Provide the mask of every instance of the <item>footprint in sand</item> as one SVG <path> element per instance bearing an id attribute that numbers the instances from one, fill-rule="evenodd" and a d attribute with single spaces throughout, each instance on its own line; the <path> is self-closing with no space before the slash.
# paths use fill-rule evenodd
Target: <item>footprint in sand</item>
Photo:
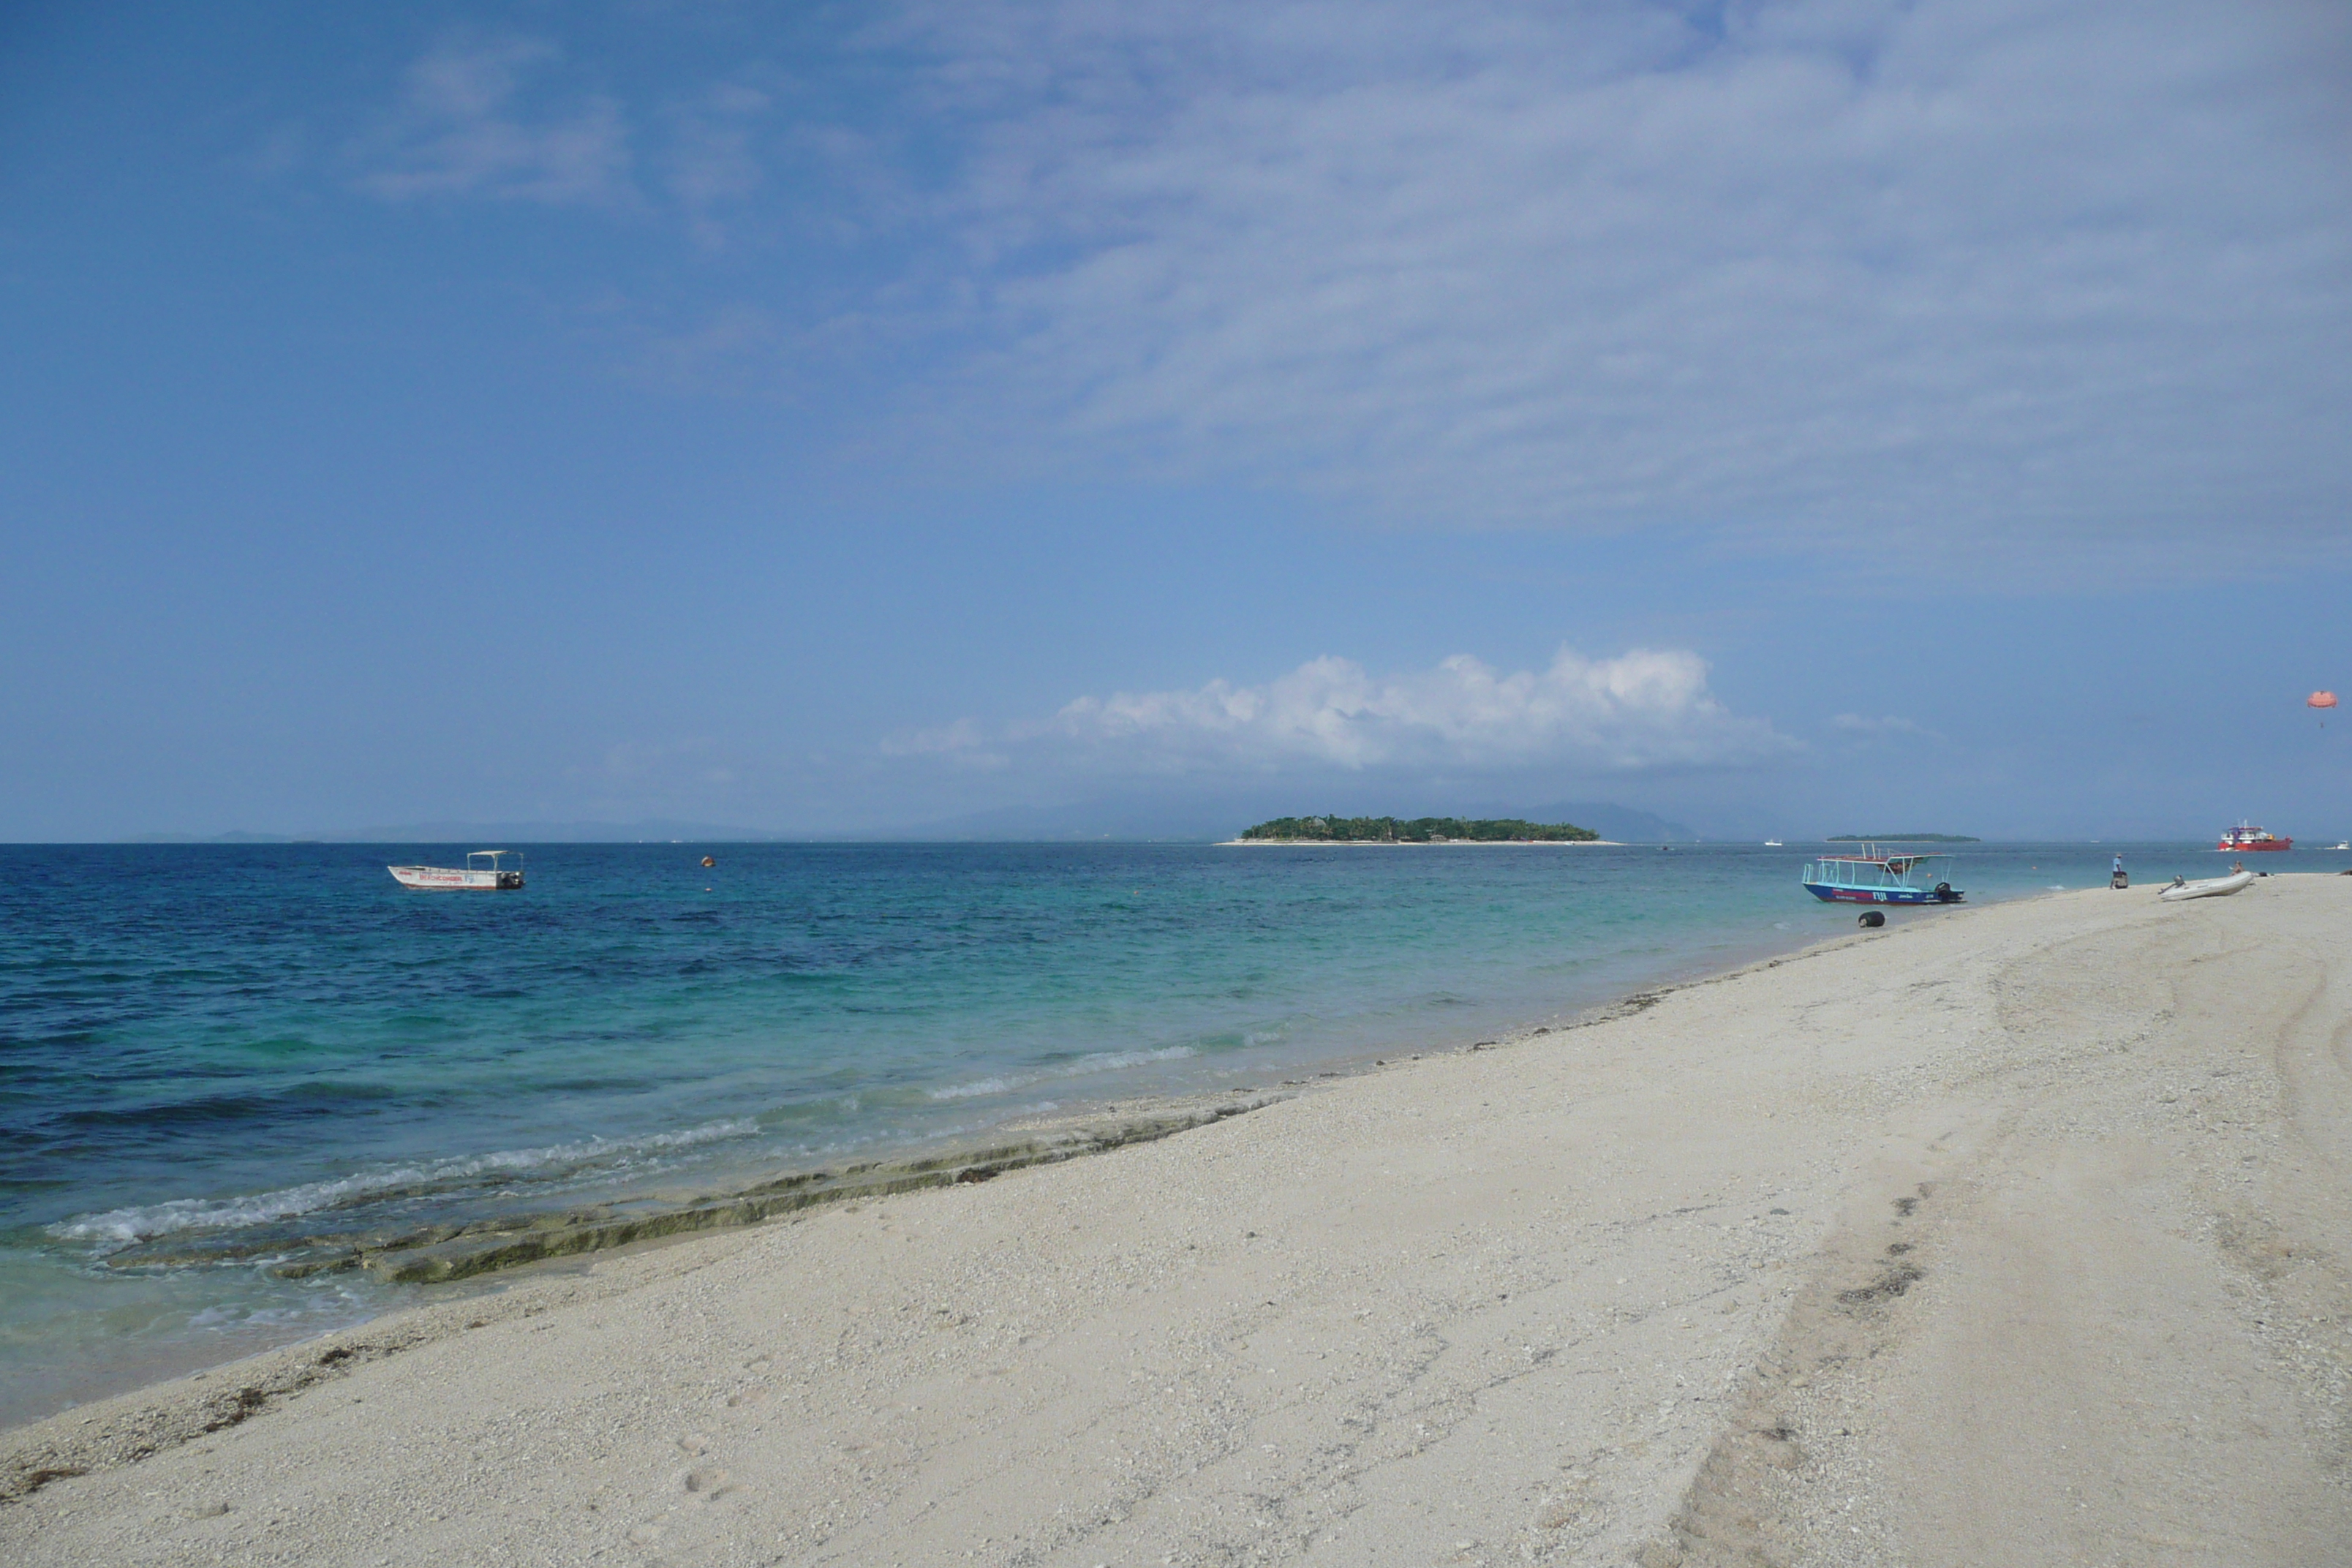
<path id="1" fill-rule="evenodd" d="M 704 1467 L 688 1471 L 679 1479 L 683 1489 L 703 1500 L 713 1500 L 736 1489 L 730 1483 L 730 1474 L 728 1470 L 713 1467 Z"/>
<path id="2" fill-rule="evenodd" d="M 707 1452 L 710 1445 L 709 1437 L 700 1434 L 689 1434 L 677 1439 L 677 1447 L 688 1455 L 698 1456 Z"/>
<path id="3" fill-rule="evenodd" d="M 752 1385 L 739 1390 L 729 1396 L 725 1402 L 729 1408 L 752 1407 L 763 1403 L 769 1396 L 768 1391 L 764 1386 Z"/>

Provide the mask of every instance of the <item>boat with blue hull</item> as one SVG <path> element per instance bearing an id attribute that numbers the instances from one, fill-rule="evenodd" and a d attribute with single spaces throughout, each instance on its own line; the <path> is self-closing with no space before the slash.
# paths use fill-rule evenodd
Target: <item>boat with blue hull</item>
<path id="1" fill-rule="evenodd" d="M 1879 904 L 1950 904 L 1963 901 L 1965 895 L 1950 884 L 1952 856 L 1935 854 L 1886 854 L 1865 843 L 1860 854 L 1823 856 L 1806 864 L 1801 876 L 1804 889 L 1822 900 Z"/>

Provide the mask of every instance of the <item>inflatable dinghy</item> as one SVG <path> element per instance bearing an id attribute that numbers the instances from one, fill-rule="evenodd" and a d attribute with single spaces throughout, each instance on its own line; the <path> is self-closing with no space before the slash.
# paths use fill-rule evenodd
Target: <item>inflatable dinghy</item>
<path id="1" fill-rule="evenodd" d="M 2254 882 L 2257 874 L 2251 871 L 2241 871 L 2227 877 L 2176 883 L 2163 889 L 2159 894 L 2160 900 L 2172 901 L 2234 894 Z"/>

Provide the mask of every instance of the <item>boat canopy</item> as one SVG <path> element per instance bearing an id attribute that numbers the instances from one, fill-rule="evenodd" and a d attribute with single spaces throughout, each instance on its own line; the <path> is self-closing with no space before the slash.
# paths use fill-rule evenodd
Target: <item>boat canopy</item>
<path id="1" fill-rule="evenodd" d="M 1892 856 L 1832 856 L 1807 864 L 1801 879 L 1805 882 L 1846 889 L 1931 890 L 1939 882 L 1948 880 L 1949 855 L 1912 855 Z"/>
<path id="2" fill-rule="evenodd" d="M 503 858 L 511 857 L 520 868 L 524 861 L 522 852 L 497 849 L 470 852 L 466 856 L 468 869 L 482 869 L 498 870 L 504 869 Z M 478 867 L 477 861 L 486 863 Z"/>

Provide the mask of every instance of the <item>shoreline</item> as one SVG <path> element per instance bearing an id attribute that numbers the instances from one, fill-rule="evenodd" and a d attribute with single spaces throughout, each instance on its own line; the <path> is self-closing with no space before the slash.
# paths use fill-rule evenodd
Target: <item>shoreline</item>
<path id="1" fill-rule="evenodd" d="M 168 1430 L 201 1408 L 205 1434 L 223 1412 L 214 1393 L 189 1385 L 222 1380 L 293 1394 L 320 1381 L 310 1373 L 362 1356 L 386 1355 L 443 1336 L 452 1313 L 478 1319 L 504 1292 L 567 1279 L 599 1263 L 653 1256 L 673 1247 L 751 1240 L 769 1226 L 794 1224 L 835 1203 L 849 1206 L 992 1180 L 999 1175 L 1171 1138 L 1368 1075 L 1517 1047 L 1634 1016 L 1674 994 L 1897 932 L 1900 925 L 1876 931 L 1845 932 L 1782 949 L 1769 944 L 1724 963 L 1642 982 L 1594 1003 L 1501 1028 L 1495 1039 L 1427 1043 L 1384 1057 L 1317 1058 L 1299 1067 L 1311 1075 L 1195 1094 L 1117 1098 L 1064 1111 L 1014 1116 L 980 1134 L 918 1142 L 869 1159 L 777 1173 L 766 1180 L 692 1198 L 649 1216 L 620 1213 L 649 1200 L 623 1198 L 584 1208 L 537 1211 L 370 1249 L 352 1263 L 389 1282 L 457 1286 L 449 1298 L 404 1304 L 350 1325 L 170 1373 L 0 1428 L 0 1510 L 27 1495 L 20 1481 L 39 1469 L 5 1468 L 25 1433 L 53 1424 L 89 1424 L 99 1408 L 147 1402 Z M 168 1389 L 187 1407 L 166 1413 L 150 1397 Z M 232 1426 L 246 1418 L 242 1406 L 229 1406 Z"/>
<path id="2" fill-rule="evenodd" d="M 1680 955 L 1598 994 L 1558 995 L 1524 1016 L 1446 1037 L 1355 1047 L 1286 1062 L 1271 1076 L 1214 1089 L 1182 1091 L 1122 1089 L 1095 1098 L 1071 1097 L 1052 1111 L 1020 1110 L 975 1131 L 908 1139 L 806 1163 L 737 1169 L 716 1184 L 678 1184 L 520 1210 L 488 1220 L 414 1226 L 391 1233 L 320 1231 L 301 1239 L 268 1242 L 270 1273 L 292 1280 L 352 1270 L 376 1283 L 462 1292 L 462 1300 L 509 1288 L 543 1270 L 707 1234 L 763 1225 L 803 1209 L 973 1180 L 1031 1164 L 1059 1162 L 1171 1134 L 1268 1101 L 1295 1090 L 1405 1061 L 1464 1053 L 1576 1026 L 1676 989 L 1851 937 L 1759 933 L 1722 952 Z M 218 1354 L 188 1354 L 186 1345 L 145 1356 L 135 1382 L 86 1376 L 69 1386 L 68 1402 L 44 1414 L 0 1418 L 0 1445 L 16 1431 L 113 1399 L 126 1397 L 445 1304 L 426 1299 L 398 1302 L 327 1330 L 307 1329 L 292 1335 L 247 1334 L 245 1345 Z M 132 1266 L 217 1266 L 236 1257 L 168 1237 L 110 1254 Z"/>
<path id="3" fill-rule="evenodd" d="M 152 1356 L 137 1382 L 94 1388 L 48 1414 L 0 1421 L 0 1451 L 15 1433 L 113 1400 L 127 1399 L 424 1312 L 467 1302 L 569 1267 L 773 1223 L 808 1209 L 991 1179 L 1008 1171 L 1087 1156 L 1187 1131 L 1328 1084 L 1397 1065 L 1470 1053 L 1573 1029 L 1650 1005 L 1667 994 L 1853 938 L 1843 933 L 1810 941 L 1754 939 L 1717 961 L 1678 962 L 1581 1004 L 1565 997 L 1538 1014 L 1492 1027 L 1496 1039 L 1440 1038 L 1303 1058 L 1287 1068 L 1304 1074 L 1192 1092 L 1124 1092 L 1072 1100 L 1051 1111 L 1022 1111 L 977 1131 L 892 1143 L 847 1159 L 760 1171 L 750 1179 L 682 1196 L 672 1187 L 585 1203 L 521 1210 L 495 1219 L 416 1227 L 389 1236 L 322 1234 L 301 1244 L 272 1244 L 290 1255 L 271 1271 L 293 1279 L 352 1268 L 381 1283 L 448 1289 L 448 1299 L 405 1301 L 330 1330 L 308 1331 L 214 1357 Z M 184 1245 L 162 1240 L 124 1250 L 134 1264 L 171 1264 Z"/>
<path id="4" fill-rule="evenodd" d="M 2198 1561 L 2324 1561 L 2352 1542 L 2341 1485 L 2352 1286 L 2327 1237 L 2345 1234 L 2352 1079 L 2332 1049 L 2331 974 L 2352 983 L 2341 889 L 2322 873 L 2180 907 L 2092 889 L 1974 906 L 1632 993 L 1573 1023 L 1328 1080 L 1173 1138 L 584 1260 L 492 1294 L 436 1304 L 0 1433 L 0 1533 L 16 1562 L 377 1561 L 386 1551 L 550 1563 L 676 1552 L 693 1561 L 1206 1562 L 1253 1553 L 1282 1560 L 1714 1562 L 1731 1544 L 1820 1562 L 2040 1562 L 2160 1533 Z M 2207 1425 L 2107 1417 L 2140 1406 L 2205 1412 Z"/>

